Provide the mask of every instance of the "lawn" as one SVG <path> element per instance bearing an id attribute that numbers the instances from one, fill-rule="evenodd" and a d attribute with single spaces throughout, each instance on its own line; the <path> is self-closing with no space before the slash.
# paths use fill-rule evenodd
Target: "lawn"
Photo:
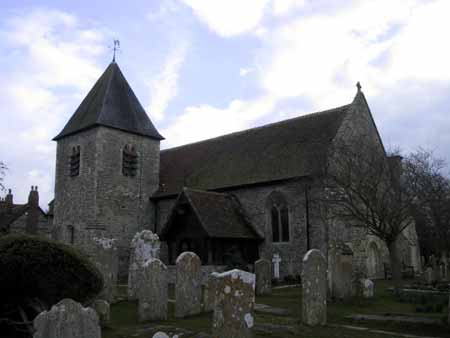
<path id="1" fill-rule="evenodd" d="M 399 337 L 395 335 L 390 335 L 361 331 L 356 331 L 334 325 L 347 325 L 368 327 L 374 329 L 413 334 L 423 336 L 450 337 L 450 329 L 444 324 L 434 325 L 388 322 L 356 321 L 344 317 L 351 314 L 407 314 L 424 316 L 441 319 L 446 317 L 447 309 L 440 313 L 419 314 L 415 312 L 416 308 L 415 304 L 402 303 L 394 300 L 387 290 L 390 285 L 388 281 L 376 281 L 375 298 L 371 300 L 361 300 L 346 304 L 329 303 L 328 310 L 328 325 L 324 327 L 317 327 L 313 328 L 302 325 L 299 320 L 301 311 L 301 288 L 297 287 L 280 289 L 276 289 L 271 296 L 256 297 L 256 303 L 289 310 L 289 315 L 275 315 L 257 312 L 255 317 L 258 330 L 255 330 L 255 338 L 266 337 L 284 338 L 288 337 L 311 338 L 326 338 L 343 337 L 354 338 L 358 337 L 371 338 L 380 338 Z M 111 327 L 103 329 L 103 338 L 123 338 L 127 337 L 146 338 L 151 338 L 153 333 L 158 330 L 174 333 L 184 333 L 183 337 L 209 337 L 199 335 L 200 332 L 209 334 L 212 314 L 208 313 L 180 320 L 174 318 L 174 303 L 169 303 L 169 320 L 151 323 L 137 323 L 137 302 L 122 301 L 111 306 Z"/>

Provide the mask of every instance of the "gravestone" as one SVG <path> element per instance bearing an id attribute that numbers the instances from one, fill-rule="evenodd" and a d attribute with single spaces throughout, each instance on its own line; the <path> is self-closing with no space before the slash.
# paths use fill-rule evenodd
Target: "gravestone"
<path id="1" fill-rule="evenodd" d="M 432 270 L 433 272 L 433 281 L 440 281 L 440 268 L 437 259 L 433 254 L 430 259 L 431 263 Z"/>
<path id="2" fill-rule="evenodd" d="M 169 338 L 171 337 L 164 332 L 159 331 L 155 333 L 152 337 L 153 338 Z"/>
<path id="3" fill-rule="evenodd" d="M 80 304 L 71 299 L 63 299 L 49 310 L 41 313 L 33 321 L 35 332 L 33 338 L 101 338 L 101 331 L 97 314 L 92 308 L 85 308 Z"/>
<path id="4" fill-rule="evenodd" d="M 216 289 L 217 279 L 218 273 L 214 272 L 208 276 L 206 287 L 205 285 L 204 296 L 203 308 L 204 312 L 210 312 L 214 310 L 214 306 Z"/>
<path id="5" fill-rule="evenodd" d="M 255 275 L 251 273 L 236 269 L 216 275 L 217 279 L 216 296 L 213 319 L 212 336 L 215 338 L 240 338 L 253 337 L 252 333 L 252 329 L 254 325 L 254 320 L 253 313 L 255 298 Z"/>
<path id="6" fill-rule="evenodd" d="M 338 251 L 335 264 L 335 274 L 333 277 L 333 289 L 334 297 L 339 300 L 347 301 L 351 299 L 353 295 L 353 290 L 352 286 L 353 282 L 352 278 L 353 274 L 353 251 L 346 245 L 345 248 Z"/>
<path id="7" fill-rule="evenodd" d="M 93 237 L 93 249 L 91 259 L 102 274 L 104 283 L 103 289 L 97 298 L 102 299 L 110 303 L 113 302 L 117 292 L 117 284 L 119 260 L 118 255 L 118 251 L 115 239 Z"/>
<path id="8" fill-rule="evenodd" d="M 266 295 L 272 293 L 272 281 L 271 283 L 272 277 L 271 264 L 268 260 L 264 259 L 260 259 L 255 262 L 254 267 L 256 278 L 256 295 Z"/>
<path id="9" fill-rule="evenodd" d="M 279 254 L 277 253 L 276 252 L 273 256 L 272 260 L 273 266 L 273 270 L 275 280 L 280 278 L 280 264 L 282 260 Z"/>
<path id="10" fill-rule="evenodd" d="M 327 266 L 326 261 L 322 253 L 316 249 L 312 249 L 307 252 L 303 258 L 302 281 L 302 320 L 304 324 L 312 326 L 321 325 L 325 325 L 327 320 Z"/>
<path id="11" fill-rule="evenodd" d="M 363 297 L 368 299 L 374 297 L 374 284 L 372 280 L 368 279 L 363 279 L 361 280 L 362 288 L 362 293 Z"/>
<path id="12" fill-rule="evenodd" d="M 201 313 L 202 284 L 201 283 L 202 278 L 201 269 L 201 260 L 195 253 L 187 251 L 179 255 L 176 261 L 176 274 L 175 297 L 175 317 L 180 318 Z"/>
<path id="13" fill-rule="evenodd" d="M 141 285 L 137 291 L 138 301 L 138 318 L 140 322 L 152 320 L 166 320 L 168 315 L 168 276 L 167 267 L 158 259 L 152 258 L 143 264 L 141 273 L 138 275 L 141 279 L 138 284 Z"/>
<path id="14" fill-rule="evenodd" d="M 110 324 L 110 305 L 107 301 L 100 299 L 98 299 L 93 302 L 92 306 L 93 308 L 96 312 L 99 318 L 100 324 L 102 327 L 107 326 Z"/>
<path id="15" fill-rule="evenodd" d="M 432 267 L 428 266 L 425 270 L 425 280 L 427 284 L 431 284 L 435 282 L 434 272 Z"/>
<path id="16" fill-rule="evenodd" d="M 148 230 L 143 230 L 143 231 L 136 233 L 131 243 L 130 260 L 128 282 L 128 297 L 130 301 L 137 298 L 136 290 L 140 287 L 137 284 L 139 274 L 142 269 L 142 265 L 150 258 L 159 258 L 160 248 L 160 241 L 158 235 Z"/>

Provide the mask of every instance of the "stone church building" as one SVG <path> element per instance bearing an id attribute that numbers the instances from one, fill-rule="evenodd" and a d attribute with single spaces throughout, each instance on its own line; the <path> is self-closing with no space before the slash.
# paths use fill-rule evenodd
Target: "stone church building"
<path id="1" fill-rule="evenodd" d="M 383 277 L 383 263 L 387 262 L 387 250 L 383 243 L 363 230 L 347 226 L 327 224 L 315 213 L 314 197 L 324 192 L 319 180 L 329 157 L 329 151 L 335 142 L 347 138 L 357 139 L 367 134 L 384 154 L 384 147 L 365 97 L 359 86 L 353 100 L 347 105 L 170 149 L 160 150 L 160 142 L 164 139 L 147 115 L 116 63 L 112 61 L 62 130 L 54 139 L 57 143 L 55 197 L 52 207 L 53 237 L 88 250 L 91 237 L 100 236 L 118 239 L 122 274 L 126 275 L 130 242 L 136 232 L 147 228 L 158 233 L 163 242 L 161 255 L 166 264 L 172 264 L 180 253 L 187 250 L 196 252 L 204 265 L 220 266 L 234 264 L 249 266 L 260 257 L 271 260 L 276 253 L 280 256 L 280 277 L 300 275 L 302 258 L 309 248 L 317 248 L 328 255 L 330 267 L 342 248 L 351 249 L 356 265 L 370 277 Z M 415 229 L 409 229 L 402 238 L 404 248 L 403 263 L 418 268 L 418 244 L 414 243 Z"/>

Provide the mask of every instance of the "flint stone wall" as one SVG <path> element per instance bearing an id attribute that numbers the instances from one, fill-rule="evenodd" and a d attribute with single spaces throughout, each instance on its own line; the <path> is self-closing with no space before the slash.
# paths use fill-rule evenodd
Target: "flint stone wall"
<path id="1" fill-rule="evenodd" d="M 33 338 L 101 338 L 101 331 L 97 314 L 92 308 L 85 308 L 80 304 L 71 299 L 63 299 L 49 310 L 41 313 L 33 321 L 35 332 Z"/>
<path id="2" fill-rule="evenodd" d="M 212 336 L 216 338 L 244 338 L 253 337 L 252 329 L 254 325 L 254 318 L 253 313 L 255 298 L 255 275 L 251 273 L 236 269 L 217 275 L 216 293 L 213 319 Z"/>

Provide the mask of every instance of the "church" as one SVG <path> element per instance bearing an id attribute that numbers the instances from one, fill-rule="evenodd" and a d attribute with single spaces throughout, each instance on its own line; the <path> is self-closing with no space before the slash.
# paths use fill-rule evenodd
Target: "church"
<path id="1" fill-rule="evenodd" d="M 88 251 L 91 238 L 100 236 L 117 239 L 120 259 L 120 275 L 125 276 L 128 270 L 128 259 L 130 242 L 136 232 L 147 228 L 158 234 L 162 242 L 161 259 L 167 264 L 174 264 L 176 258 L 182 251 L 192 251 L 198 254 L 204 266 L 226 266 L 231 264 L 251 267 L 255 260 L 262 258 L 279 260 L 280 278 L 300 275 L 302 258 L 309 249 L 318 248 L 328 256 L 330 267 L 339 248 L 350 249 L 358 268 L 371 278 L 383 277 L 383 263 L 388 262 L 387 249 L 381 241 L 364 230 L 324 223 L 315 211 L 314 197 L 323 192 L 320 179 L 334 143 L 349 137 L 356 139 L 368 134 L 375 144 L 385 155 L 384 147 L 365 97 L 359 85 L 355 97 L 347 105 L 169 149 L 160 150 L 160 142 L 164 139 L 146 113 L 121 71 L 117 63 L 112 61 L 62 130 L 54 139 L 57 143 L 55 187 L 55 198 L 51 205 L 52 237 Z M 408 229 L 403 237 L 406 243 L 416 238 L 416 245 L 407 244 L 402 257 L 404 264 L 419 269 L 417 240 L 414 229 Z"/>

